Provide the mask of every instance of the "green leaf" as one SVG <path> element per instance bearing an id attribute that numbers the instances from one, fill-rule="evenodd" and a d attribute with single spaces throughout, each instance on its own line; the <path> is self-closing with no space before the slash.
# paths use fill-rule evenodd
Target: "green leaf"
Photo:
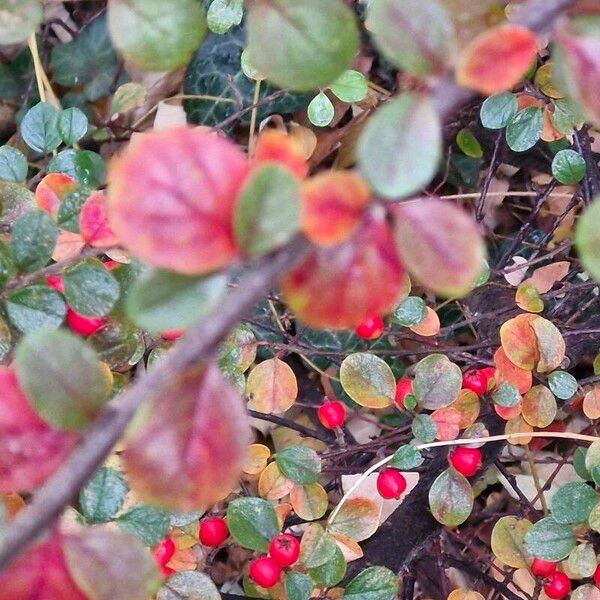
<path id="1" fill-rule="evenodd" d="M 63 330 L 52 331 L 45 329 L 31 333 L 22 339 L 17 347 L 14 362 L 19 382 L 31 403 L 42 418 L 52 426 L 64 430 L 79 429 L 89 424 L 100 412 L 108 398 L 110 390 L 110 382 L 94 351 L 78 337 Z"/>
<path id="2" fill-rule="evenodd" d="M 12 336 L 11 331 L 9 327 L 4 319 L 0 318 L 0 360 L 4 361 L 12 349 Z"/>
<path id="3" fill-rule="evenodd" d="M 58 119 L 58 131 L 63 141 L 67 145 L 73 145 L 86 135 L 88 128 L 88 120 L 86 116 L 80 109 L 73 107 L 62 111 Z"/>
<path id="4" fill-rule="evenodd" d="M 127 60 L 139 68 L 151 71 L 172 71 L 187 64 L 195 50 L 200 46 L 206 34 L 207 28 L 205 18 L 199 3 L 195 0 L 171 0 L 167 4 L 162 0 L 112 0 L 107 10 L 108 25 L 113 42 Z"/>
<path id="5" fill-rule="evenodd" d="M 211 313 L 222 299 L 227 289 L 227 276 L 221 273 L 204 277 L 185 276 L 170 271 L 156 270 L 145 275 L 134 283 L 127 296 L 125 307 L 126 313 L 139 327 L 151 332 L 159 332 L 171 329 L 185 328 Z"/>
<path id="6" fill-rule="evenodd" d="M 559 523 L 551 517 L 546 517 L 535 523 L 531 529 L 526 533 L 524 540 L 526 549 L 529 554 L 533 556 L 544 560 L 556 562 L 565 559 L 575 546 L 576 542 L 571 526 L 566 524 Z"/>
<path id="7" fill-rule="evenodd" d="M 455 527 L 466 521 L 472 510 L 474 499 L 473 491 L 467 479 L 460 473 L 453 468 L 448 468 L 438 476 L 431 486 L 429 493 L 429 503 L 431 511 L 435 519 L 442 524 L 451 527 Z"/>
<path id="8" fill-rule="evenodd" d="M 128 487 L 122 475 L 112 468 L 100 467 L 80 491 L 79 502 L 82 513 L 89 521 L 96 523 L 108 522 L 122 507 L 128 492 Z"/>
<path id="9" fill-rule="evenodd" d="M 158 593 L 157 600 L 221 600 L 221 596 L 217 588 L 209 576 L 204 573 L 196 571 L 181 571 L 170 576 Z"/>
<path id="10" fill-rule="evenodd" d="M 300 208 L 299 185 L 297 180 L 287 169 L 275 164 L 265 164 L 256 168 L 242 189 L 236 201 L 233 223 L 235 237 L 238 245 L 250 255 L 255 256 L 268 252 L 284 244 L 292 238 L 299 228 Z"/>
<path id="11" fill-rule="evenodd" d="M 66 174 L 73 178 L 80 186 L 94 189 L 100 187 L 104 181 L 106 171 L 106 167 L 104 161 L 100 155 L 92 151 L 84 150 L 67 149 L 62 151 L 56 156 L 52 158 L 48 165 L 48 172 L 58 172 Z"/>
<path id="12" fill-rule="evenodd" d="M 322 526 L 317 523 L 311 523 L 305 531 L 301 539 L 299 561 L 306 567 L 310 569 L 319 567 L 329 562 L 333 559 L 338 547 L 335 539 L 330 533 L 325 531 Z"/>
<path id="13" fill-rule="evenodd" d="M 361 72 L 354 70 L 347 70 L 330 85 L 331 92 L 338 98 L 344 102 L 349 103 L 360 102 L 368 95 L 368 80 Z"/>
<path id="14" fill-rule="evenodd" d="M 372 408 L 385 408 L 393 403 L 395 396 L 395 377 L 389 365 L 376 355 L 363 352 L 348 355 L 343 361 L 340 368 L 340 378 L 343 389 L 353 400 L 363 407 Z"/>
<path id="15" fill-rule="evenodd" d="M 375 0 L 368 5 L 367 24 L 376 45 L 387 59 L 403 70 L 419 76 L 424 76 L 440 73 L 451 60 L 455 51 L 455 33 L 451 17 L 443 2 L 432 0 Z"/>
<path id="16" fill-rule="evenodd" d="M 207 13 L 207 23 L 210 30 L 217 34 L 226 34 L 232 27 L 240 24 L 243 17 L 243 0 L 212 0 Z"/>
<path id="17" fill-rule="evenodd" d="M 456 139 L 456 143 L 463 153 L 472 158 L 476 158 L 478 159 L 483 157 L 483 150 L 479 142 L 475 137 L 469 128 L 462 128 L 457 134 Z"/>
<path id="18" fill-rule="evenodd" d="M 276 513 L 272 505 L 265 500 L 254 497 L 249 498 L 239 498 L 230 502 L 227 512 L 227 523 L 232 537 L 236 543 L 245 548 L 267 552 L 270 540 L 279 533 L 279 526 Z"/>
<path id="19" fill-rule="evenodd" d="M 437 426 L 429 414 L 418 414 L 413 420 L 411 428 L 413 435 L 418 441 L 425 443 L 433 441 L 437 435 Z M 413 395 L 409 395 L 405 400 L 405 405 L 408 409 L 407 400 L 414 397 Z"/>
<path id="20" fill-rule="evenodd" d="M 390 570 L 381 566 L 374 566 L 366 569 L 353 578 L 347 586 L 342 597 L 348 600 L 394 600 L 397 595 L 399 585 L 397 576 Z"/>
<path id="21" fill-rule="evenodd" d="M 285 592 L 288 600 L 309 600 L 310 597 L 314 588 L 311 580 L 307 575 L 294 571 L 289 571 L 286 576 L 285 581 Z"/>
<path id="22" fill-rule="evenodd" d="M 248 13 L 248 53 L 250 62 L 275 85 L 297 91 L 306 91 L 330 84 L 349 67 L 358 49 L 359 36 L 354 13 L 342 0 L 275 0 L 271 2 L 257 2 L 250 5 Z"/>
<path id="23" fill-rule="evenodd" d="M 548 375 L 548 385 L 555 396 L 561 399 L 566 400 L 574 396 L 577 391 L 578 386 L 577 381 L 572 375 L 564 371 L 554 371 Z"/>
<path id="24" fill-rule="evenodd" d="M 400 470 L 408 470 L 413 469 L 421 465 L 425 461 L 420 451 L 416 446 L 409 444 L 405 444 L 396 450 L 390 463 L 389 466 Z"/>
<path id="25" fill-rule="evenodd" d="M 585 175 L 586 165 L 584 158 L 578 153 L 570 149 L 565 149 L 558 152 L 554 157 L 552 164 L 552 174 L 559 182 L 565 185 L 574 185 L 581 181 Z"/>
<path id="26" fill-rule="evenodd" d="M 493 402 L 499 406 L 504 407 L 516 407 L 521 401 L 521 396 L 515 386 L 506 383 L 502 383 L 493 391 L 492 398 Z"/>
<path id="27" fill-rule="evenodd" d="M 512 93 L 508 92 L 489 97 L 483 103 L 480 110 L 480 118 L 484 127 L 491 129 L 501 129 L 506 127 L 512 120 L 518 112 L 518 101 L 516 95 Z"/>
<path id="28" fill-rule="evenodd" d="M 327 95 L 320 91 L 311 101 L 308 106 L 307 112 L 310 122 L 317 127 L 324 127 L 329 125 L 335 116 L 335 110 L 333 105 Z"/>
<path id="29" fill-rule="evenodd" d="M 24 214 L 14 224 L 10 246 L 14 261 L 19 270 L 29 272 L 37 270 L 47 264 L 50 259 L 58 237 L 58 230 L 54 221 L 47 213 L 38 210 Z"/>
<path id="30" fill-rule="evenodd" d="M 27 159 L 22 152 L 10 146 L 5 145 L 5 146 L 0 147 L 0 179 L 5 181 L 16 182 L 22 182 L 27 178 L 28 168 Z"/>
<path id="31" fill-rule="evenodd" d="M 41 102 L 36 105 L 27 111 L 21 122 L 20 131 L 24 142 L 32 149 L 41 153 L 46 154 L 57 148 L 61 143 L 62 140 L 58 132 L 58 123 L 59 111 L 51 105 L 45 102 Z"/>
<path id="32" fill-rule="evenodd" d="M 21 333 L 28 333 L 43 327 L 50 328 L 58 328 L 62 323 L 66 314 L 66 306 L 60 294 L 54 290 L 44 285 L 32 285 L 16 291 L 10 294 L 6 303 L 6 309 L 10 321 Z"/>
<path id="33" fill-rule="evenodd" d="M 551 504 L 551 508 L 552 518 L 559 523 L 570 524 L 574 524 L 586 522 L 591 512 L 599 498 L 595 490 L 587 484 L 582 482 L 571 482 L 561 486 L 552 497 Z"/>
<path id="34" fill-rule="evenodd" d="M 578 253 L 584 268 L 595 280 L 600 281 L 600 228 L 598 225 L 600 222 L 600 196 L 597 196 L 587 208 L 583 212 L 576 223 L 574 238 Z"/>
<path id="35" fill-rule="evenodd" d="M 61 228 L 75 233 L 79 233 L 79 217 L 82 207 L 89 195 L 89 190 L 85 189 L 76 189 L 66 195 L 59 206 L 57 214 L 57 223 Z"/>
<path id="36" fill-rule="evenodd" d="M 92 102 L 108 94 L 117 74 L 119 62 L 117 55 L 109 37 L 106 24 L 106 18 L 103 13 L 97 18 L 93 19 L 90 24 L 80 30 L 76 38 L 70 42 L 56 46 L 52 49 L 51 58 L 55 81 L 64 87 L 82 87 L 86 99 Z"/>
<path id="37" fill-rule="evenodd" d="M 358 163 L 363 174 L 377 193 L 386 198 L 394 199 L 408 196 L 418 191 L 428 184 L 435 175 L 441 156 L 441 147 L 442 137 L 439 117 L 431 99 L 425 96 L 414 93 L 404 93 L 399 97 L 384 104 L 368 121 L 359 139 L 357 149 Z"/>
<path id="38" fill-rule="evenodd" d="M 63 275 L 64 291 L 65 298 L 74 311 L 84 316 L 101 317 L 106 316 L 112 309 L 119 297 L 120 287 L 116 279 L 103 265 L 98 259 L 89 259 L 65 270 Z"/>
<path id="39" fill-rule="evenodd" d="M 122 85 L 118 88 L 113 96 L 111 109 L 113 114 L 125 113 L 142 106 L 146 102 L 147 94 L 146 88 L 142 84 L 130 82 Z"/>
<path id="40" fill-rule="evenodd" d="M 329 561 L 324 564 L 314 568 L 310 568 L 308 572 L 310 577 L 318 588 L 329 588 L 337 585 L 344 577 L 346 570 L 346 562 L 340 549 L 336 544 L 333 556 Z"/>
<path id="41" fill-rule="evenodd" d="M 317 453 L 312 449 L 301 445 L 294 445 L 286 448 L 276 454 L 276 461 L 279 468 L 285 477 L 297 483 L 305 485 L 318 482 L 318 476 L 321 470 L 321 460 Z"/>
<path id="42" fill-rule="evenodd" d="M 15 44 L 25 41 L 38 27 L 42 23 L 43 11 L 40 0 L 0 0 L 0 44 L 4 45 Z"/>
<path id="43" fill-rule="evenodd" d="M 543 120 L 542 108 L 530 107 L 520 111 L 511 119 L 506 128 L 506 140 L 509 147 L 516 152 L 523 152 L 533 147 L 540 138 L 542 130 Z"/>
<path id="44" fill-rule="evenodd" d="M 575 451 L 573 455 L 573 465 L 576 472 L 579 477 L 585 481 L 591 481 L 592 479 L 591 475 L 586 467 L 586 455 L 587 449 L 582 447 L 578 447 Z"/>
<path id="45" fill-rule="evenodd" d="M 255 82 L 243 73 L 242 66 L 242 56 L 245 46 L 245 27 L 239 26 L 233 29 L 225 36 L 214 34 L 209 35 L 188 66 L 184 82 L 184 93 L 190 95 L 208 95 L 224 99 L 220 102 L 197 99 L 183 101 L 189 122 L 210 126 L 214 126 L 238 111 L 240 100 L 244 107 L 253 104 L 253 97 L 255 89 Z M 257 110 L 257 117 L 259 121 L 272 114 L 281 114 L 292 113 L 306 106 L 310 99 L 306 96 L 286 92 L 274 99 L 259 106 Z M 263 82 L 260 87 L 259 100 L 263 100 L 276 90 Z M 244 125 L 249 123 L 250 111 L 239 119 Z"/>
<path id="46" fill-rule="evenodd" d="M 425 320 L 427 313 L 427 306 L 423 299 L 417 296 L 409 296 L 402 301 L 394 310 L 393 315 L 393 320 L 401 326 L 408 327 L 421 324 Z"/>
<path id="47" fill-rule="evenodd" d="M 143 505 L 138 505 L 119 516 L 116 521 L 118 525 L 122 530 L 133 534 L 146 546 L 152 546 L 160 542 L 167 534 L 170 523 L 170 518 L 167 513 L 151 506 Z"/>
<path id="48" fill-rule="evenodd" d="M 417 363 L 413 383 L 413 394 L 421 407 L 433 410 L 448 406 L 457 398 L 462 386 L 462 373 L 459 367 L 448 359 L 445 355 L 437 354 L 431 354 Z"/>
<path id="49" fill-rule="evenodd" d="M 570 134 L 574 129 L 582 124 L 584 120 L 575 104 L 569 99 L 563 98 L 554 100 L 554 112 L 551 118 L 554 126 L 560 133 Z"/>
<path id="50" fill-rule="evenodd" d="M 136 362 L 134 357 L 139 356 L 139 350 L 143 348 L 143 339 L 140 330 L 128 321 L 121 321 L 111 319 L 100 329 L 88 339 L 98 354 L 101 361 L 105 362 L 110 366 L 111 370 L 117 370 L 127 368 Z"/>

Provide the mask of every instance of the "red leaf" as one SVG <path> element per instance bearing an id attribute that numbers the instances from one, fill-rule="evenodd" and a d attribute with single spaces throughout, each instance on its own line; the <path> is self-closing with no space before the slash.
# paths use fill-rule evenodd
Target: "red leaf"
<path id="1" fill-rule="evenodd" d="M 77 189 L 77 183 L 70 177 L 61 173 L 50 173 L 43 178 L 38 185 L 35 192 L 36 199 L 39 209 L 46 212 L 55 218 L 61 202 L 69 193 Z"/>
<path id="2" fill-rule="evenodd" d="M 456 79 L 459 84 L 473 89 L 483 94 L 490 95 L 496 94 L 510 89 L 517 84 L 530 67 L 537 54 L 537 42 L 535 34 L 530 30 L 521 26 L 503 25 L 492 28 L 476 37 L 462 52 L 456 71 Z"/>
<path id="3" fill-rule="evenodd" d="M 314 249 L 309 256 L 286 275 L 280 283 L 286 301 L 301 321 L 310 326 L 322 328 L 328 327 L 340 329 L 357 327 L 368 315 L 389 313 L 396 304 L 404 285 L 404 268 L 395 250 L 391 229 L 385 221 L 372 219 L 362 225 L 358 232 L 348 242 L 332 247 L 322 247 Z"/>
<path id="4" fill-rule="evenodd" d="M 485 247 L 474 220 L 465 211 L 453 204 L 436 198 L 421 198 L 402 203 L 395 207 L 395 237 L 399 253 L 410 273 L 423 284 L 439 294 L 447 296 L 462 296 L 471 289 L 484 267 Z"/>
<path id="5" fill-rule="evenodd" d="M 302 228 L 307 237 L 316 244 L 325 245 L 334 245 L 343 242 L 356 230 L 370 196 L 369 188 L 364 180 L 357 175 L 347 171 L 332 171 L 327 173 L 323 173 L 306 181 L 301 187 L 302 203 Z"/>
<path id="6" fill-rule="evenodd" d="M 127 473 L 136 490 L 144 499 L 175 510 L 190 510 L 210 506 L 227 495 L 236 484 L 250 443 L 250 429 L 242 400 L 225 379 L 216 366 L 192 366 L 180 374 L 167 379 L 154 391 L 142 422 L 132 434 L 124 455 Z"/>
<path id="7" fill-rule="evenodd" d="M 260 135 L 258 139 L 253 159 L 254 164 L 261 164 L 267 162 L 274 162 L 289 169 L 298 179 L 303 179 L 308 175 L 309 166 L 307 162 L 301 145 L 293 138 L 276 129 L 266 129 Z"/>
<path id="8" fill-rule="evenodd" d="M 32 489 L 42 484 L 59 466 L 78 440 L 78 435 L 53 429 L 42 420 L 33 409 L 19 386 L 15 373 L 11 367 L 0 367 L 0 493 L 6 493 Z"/>
<path id="9" fill-rule="evenodd" d="M 64 537 L 56 532 L 52 532 L 47 539 L 29 548 L 8 567 L 0 573 L 0 600 L 85 600 L 88 598 L 79 589 L 73 580 L 66 565 L 65 559 L 62 548 Z"/>
<path id="10" fill-rule="evenodd" d="M 121 243 L 137 257 L 156 266 L 188 274 L 201 274 L 227 265 L 236 255 L 232 226 L 232 218 L 235 200 L 248 172 L 247 158 L 233 143 L 204 128 L 192 128 L 184 126 L 142 134 L 134 140 L 122 156 L 114 161 L 109 171 L 108 205 L 110 222 Z"/>
<path id="11" fill-rule="evenodd" d="M 97 247 L 109 247 L 117 244 L 118 240 L 113 231 L 108 220 L 106 205 L 106 199 L 104 191 L 96 191 L 88 197 L 82 207 L 79 219 L 80 231 L 86 244 Z"/>

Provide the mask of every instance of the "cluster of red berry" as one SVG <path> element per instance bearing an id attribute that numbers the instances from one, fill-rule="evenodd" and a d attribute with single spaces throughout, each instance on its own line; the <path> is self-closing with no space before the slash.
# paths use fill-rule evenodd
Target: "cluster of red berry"
<path id="1" fill-rule="evenodd" d="M 269 556 L 254 559 L 249 566 L 249 576 L 252 581 L 261 587 L 266 588 L 272 588 L 279 580 L 283 567 L 289 567 L 296 563 L 299 557 L 300 549 L 300 544 L 297 538 L 288 534 L 280 534 L 271 541 L 269 548 Z"/>
<path id="2" fill-rule="evenodd" d="M 568 576 L 563 572 L 557 570 L 557 563 L 536 558 L 532 562 L 530 569 L 534 576 L 543 578 L 543 588 L 547 597 L 553 600 L 560 600 L 566 597 L 571 591 L 571 582 Z M 598 565 L 593 575 L 593 580 L 596 586 L 600 587 L 600 565 Z"/>

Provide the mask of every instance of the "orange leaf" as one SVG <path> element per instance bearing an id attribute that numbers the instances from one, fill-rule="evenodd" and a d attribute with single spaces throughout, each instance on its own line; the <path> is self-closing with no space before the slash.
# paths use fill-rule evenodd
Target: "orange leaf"
<path id="1" fill-rule="evenodd" d="M 403 266 L 395 250 L 391 230 L 385 221 L 372 218 L 362 224 L 356 235 L 346 242 L 337 246 L 315 248 L 308 257 L 288 273 L 281 281 L 281 289 L 286 301 L 302 322 L 313 327 L 343 329 L 357 327 L 368 315 L 388 313 L 393 309 L 405 283 Z"/>
<path id="2" fill-rule="evenodd" d="M 133 431 L 124 453 L 126 470 L 135 490 L 142 498 L 172 509 L 186 511 L 209 506 L 227 495 L 236 483 L 241 472 L 250 439 L 250 429 L 242 400 L 215 366 L 195 366 L 165 379 L 153 390 L 143 415 L 143 419 Z"/>
<path id="3" fill-rule="evenodd" d="M 74 179 L 62 173 L 50 173 L 43 178 L 38 185 L 35 192 L 36 201 L 39 209 L 48 213 L 52 216 L 56 217 L 60 203 L 71 192 L 78 188 Z"/>
<path id="4" fill-rule="evenodd" d="M 249 374 L 246 385 L 246 395 L 249 399 L 248 408 L 264 413 L 283 413 L 291 407 L 297 399 L 298 389 L 296 377 L 292 369 L 284 362 L 277 358 L 273 358 L 258 364 Z"/>
<path id="5" fill-rule="evenodd" d="M 545 107 L 543 113 L 543 130 L 542 128 L 541 138 L 543 141 L 550 142 L 556 141 L 565 137 L 565 134 L 557 130 L 552 121 L 552 114 L 547 106 Z"/>
<path id="6" fill-rule="evenodd" d="M 593 420 L 600 418 L 600 387 L 596 386 L 586 393 L 583 399 L 582 409 L 586 417 Z"/>
<path id="7" fill-rule="evenodd" d="M 441 441 L 457 439 L 460 430 L 461 416 L 457 409 L 450 406 L 435 410 L 430 416 L 436 425 L 437 433 L 436 438 Z"/>
<path id="8" fill-rule="evenodd" d="M 501 25 L 490 29 L 476 37 L 464 50 L 460 57 L 456 72 L 456 79 L 459 84 L 473 89 L 483 94 L 492 95 L 509 90 L 517 84 L 531 65 L 537 54 L 537 42 L 535 34 L 527 28 L 511 25 Z"/>
<path id="9" fill-rule="evenodd" d="M 529 433 L 533 432 L 533 427 L 523 420 L 522 416 L 518 416 L 507 422 L 505 428 L 505 434 L 510 435 L 516 433 Z M 514 438 L 509 438 L 508 442 L 515 445 L 527 445 L 533 438 L 529 436 Z"/>
<path id="10" fill-rule="evenodd" d="M 204 128 L 177 127 L 143 134 L 136 138 L 122 155 L 113 161 L 109 170 L 108 208 L 111 225 L 119 240 L 133 255 L 155 266 L 187 274 L 201 274 L 227 265 L 236 255 L 232 224 L 235 200 L 248 172 L 247 160 L 241 151 L 231 142 Z"/>
<path id="11" fill-rule="evenodd" d="M 554 283 L 563 279 L 568 274 L 570 267 L 570 263 L 567 261 L 559 261 L 539 268 L 534 271 L 531 277 L 523 282 L 523 284 L 530 283 L 537 289 L 540 294 L 547 293 L 553 287 Z"/>
<path id="12" fill-rule="evenodd" d="M 307 237 L 314 243 L 326 246 L 338 244 L 348 239 L 358 226 L 360 219 L 369 200 L 370 195 L 368 186 L 361 177 L 353 173 L 345 171 L 331 171 L 311 178 L 301 186 L 302 206 L 302 228 Z"/>
<path id="13" fill-rule="evenodd" d="M 309 168 L 302 146 L 293 136 L 284 133 L 276 129 L 271 128 L 263 130 L 258 138 L 253 160 L 254 164 L 259 164 L 267 162 L 274 162 L 289 169 L 298 179 L 302 179 L 306 178 Z"/>
<path id="14" fill-rule="evenodd" d="M 505 383 L 512 385 L 517 388 L 519 394 L 524 394 L 532 387 L 532 372 L 518 367 L 508 359 L 504 350 L 501 346 L 494 355 L 494 360 L 496 371 L 494 377 L 496 384 Z"/>
<path id="15" fill-rule="evenodd" d="M 500 329 L 500 335 L 502 346 L 507 357 L 510 361 L 522 369 L 529 370 L 533 370 L 538 362 L 539 358 L 536 335 L 532 328 L 532 323 L 538 316 L 531 314 L 522 314 L 505 322 Z"/>
<path id="16" fill-rule="evenodd" d="M 96 191 L 87 198 L 81 209 L 79 220 L 80 232 L 86 244 L 97 247 L 109 247 L 117 244 L 118 240 L 111 228 L 108 218 L 106 208 L 106 199 L 104 191 Z"/>
<path id="17" fill-rule="evenodd" d="M 434 336 L 439 333 L 441 324 L 440 323 L 439 317 L 435 310 L 427 306 L 425 319 L 421 323 L 409 327 L 410 330 L 419 335 L 426 337 Z"/>
<path id="18" fill-rule="evenodd" d="M 492 404 L 497 415 L 501 418 L 507 421 L 513 420 L 521 414 L 522 410 L 522 404 L 520 403 L 515 406 L 511 407 L 503 407 L 496 404 Z"/>
<path id="19" fill-rule="evenodd" d="M 457 411 L 460 416 L 459 428 L 465 429 L 474 423 L 478 418 L 480 411 L 480 401 L 478 396 L 473 391 L 466 389 L 461 389 L 458 397 L 449 407 Z"/>
<path id="20" fill-rule="evenodd" d="M 57 262 L 65 260 L 75 256 L 79 254 L 85 245 L 85 243 L 81 234 L 60 229 L 59 232 L 57 242 L 52 254 L 52 259 Z"/>

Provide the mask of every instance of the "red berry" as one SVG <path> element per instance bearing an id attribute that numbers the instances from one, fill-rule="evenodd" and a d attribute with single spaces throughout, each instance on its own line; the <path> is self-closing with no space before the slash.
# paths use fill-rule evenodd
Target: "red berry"
<path id="1" fill-rule="evenodd" d="M 159 566 L 164 567 L 170 561 L 173 556 L 175 552 L 175 546 L 173 540 L 170 538 L 164 538 L 156 547 L 154 551 L 154 558 Z"/>
<path id="2" fill-rule="evenodd" d="M 185 330 L 183 329 L 172 329 L 170 330 L 166 330 L 161 333 L 161 336 L 164 340 L 169 341 L 174 341 L 180 338 L 183 334 Z"/>
<path id="3" fill-rule="evenodd" d="M 543 586 L 544 591 L 548 597 L 554 600 L 559 600 L 567 596 L 571 590 L 571 582 L 565 573 L 559 571 L 555 571 L 545 579 Z"/>
<path id="4" fill-rule="evenodd" d="M 113 260 L 109 260 L 105 262 L 104 263 L 104 267 L 108 270 L 112 270 L 120 266 L 120 263 L 117 262 Z"/>
<path id="5" fill-rule="evenodd" d="M 359 337 L 369 340 L 375 339 L 381 336 L 384 330 L 384 324 L 382 318 L 378 315 L 366 317 L 365 320 L 356 327 L 355 332 Z"/>
<path id="6" fill-rule="evenodd" d="M 534 576 L 542 577 L 546 577 L 550 575 L 555 571 L 556 571 L 557 563 L 543 560 L 538 558 L 534 558 L 530 568 L 531 572 Z"/>
<path id="7" fill-rule="evenodd" d="M 324 427 L 328 429 L 334 429 L 342 425 L 345 421 L 345 416 L 346 414 L 344 404 L 338 401 L 333 401 L 329 400 L 319 407 L 317 414 L 319 420 Z"/>
<path id="8" fill-rule="evenodd" d="M 49 275 L 45 277 L 45 281 L 48 286 L 62 294 L 64 294 L 64 284 L 61 275 Z"/>
<path id="9" fill-rule="evenodd" d="M 68 306 L 67 309 L 66 321 L 69 327 L 76 333 L 83 336 L 90 336 L 100 329 L 106 322 L 106 318 L 96 317 L 89 317 L 78 314 L 73 309 Z"/>
<path id="10" fill-rule="evenodd" d="M 380 495 L 385 499 L 394 499 L 399 498 L 406 489 L 407 485 L 405 477 L 398 471 L 392 468 L 387 468 L 379 473 L 377 481 L 377 489 Z"/>
<path id="11" fill-rule="evenodd" d="M 462 379 L 462 387 L 470 390 L 480 396 L 485 392 L 487 388 L 488 378 L 483 374 L 481 370 L 472 369 L 465 372 Z"/>
<path id="12" fill-rule="evenodd" d="M 202 545 L 214 547 L 219 545 L 227 539 L 229 533 L 227 525 L 224 519 L 220 517 L 210 517 L 200 521 L 199 528 L 199 540 Z"/>
<path id="13" fill-rule="evenodd" d="M 298 560 L 300 549 L 300 545 L 298 539 L 292 535 L 284 534 L 280 534 L 271 541 L 269 549 L 269 555 L 279 566 L 284 567 L 291 566 Z"/>
<path id="14" fill-rule="evenodd" d="M 397 405 L 400 409 L 405 409 L 404 401 L 406 397 L 412 393 L 412 380 L 408 378 L 402 378 L 396 383 L 395 401 Z"/>
<path id="15" fill-rule="evenodd" d="M 450 454 L 449 459 L 450 464 L 460 473 L 466 477 L 471 477 L 476 474 L 477 471 L 481 462 L 481 453 L 479 449 L 460 446 L 458 447 Z"/>
<path id="16" fill-rule="evenodd" d="M 594 573 L 593 576 L 593 580 L 596 585 L 596 586 L 600 587 L 600 563 L 596 568 Z"/>
<path id="17" fill-rule="evenodd" d="M 254 560 L 250 563 L 249 570 L 249 575 L 250 579 L 263 588 L 271 588 L 278 582 L 281 574 L 281 568 L 272 558 L 266 557 L 262 557 Z"/>

